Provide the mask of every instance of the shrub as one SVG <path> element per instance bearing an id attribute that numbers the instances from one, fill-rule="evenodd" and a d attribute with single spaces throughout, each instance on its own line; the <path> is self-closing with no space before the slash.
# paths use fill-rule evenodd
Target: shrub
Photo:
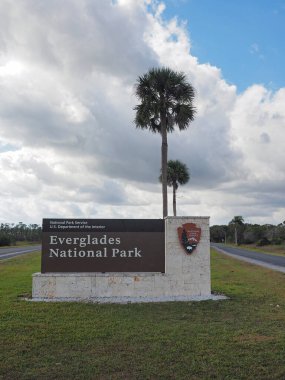
<path id="1" fill-rule="evenodd" d="M 5 235 L 1 235 L 0 238 L 0 246 L 4 246 L 9 245 L 7 246 L 11 245 L 11 241 L 10 237 Z"/>
<path id="2" fill-rule="evenodd" d="M 283 241 L 282 240 L 281 238 L 277 238 L 273 239 L 271 243 L 277 245 L 281 245 Z"/>
<path id="3" fill-rule="evenodd" d="M 265 237 L 264 237 L 258 241 L 256 245 L 259 246 L 271 245 L 270 244 L 272 243 Z"/>

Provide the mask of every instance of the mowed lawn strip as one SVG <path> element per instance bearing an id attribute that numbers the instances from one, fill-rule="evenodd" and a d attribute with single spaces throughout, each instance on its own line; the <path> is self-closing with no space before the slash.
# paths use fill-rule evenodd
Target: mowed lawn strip
<path id="1" fill-rule="evenodd" d="M 77 303 L 39 303 L 22 301 L 21 297 L 31 295 L 31 274 L 38 271 L 40 267 L 40 253 L 33 253 L 0 263 L 0 306 L 1 328 L 0 340 L 1 348 L 0 379 L 278 379 L 285 379 L 285 275 L 280 273 L 255 266 L 212 252 L 212 287 L 214 291 L 228 295 L 231 299 L 224 301 L 181 302 L 146 304 L 104 305 Z"/>
<path id="2" fill-rule="evenodd" d="M 282 245 L 268 245 L 259 247 L 254 245 L 255 244 L 241 244 L 238 246 L 237 246 L 233 244 L 228 244 L 226 245 L 231 246 L 237 248 L 244 249 L 256 252 L 259 252 L 271 255 L 284 256 L 285 256 L 285 248 L 284 244 Z"/>

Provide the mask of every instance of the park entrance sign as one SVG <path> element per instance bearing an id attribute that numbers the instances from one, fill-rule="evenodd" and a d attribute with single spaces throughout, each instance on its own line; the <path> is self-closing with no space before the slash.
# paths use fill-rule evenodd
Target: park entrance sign
<path id="1" fill-rule="evenodd" d="M 131 220 L 121 219 L 112 220 L 108 219 L 43 219 L 42 265 L 41 273 L 64 272 L 165 272 L 165 243 L 164 220 L 142 219 Z"/>
<path id="2" fill-rule="evenodd" d="M 191 216 L 179 216 L 156 220 L 149 219 L 143 220 L 133 219 L 129 220 L 87 219 L 44 219 L 43 224 L 42 263 L 41 273 L 33 273 L 33 300 L 64 301 L 113 302 L 117 303 L 138 302 L 179 301 L 209 299 L 213 299 L 211 294 L 209 217 Z"/>

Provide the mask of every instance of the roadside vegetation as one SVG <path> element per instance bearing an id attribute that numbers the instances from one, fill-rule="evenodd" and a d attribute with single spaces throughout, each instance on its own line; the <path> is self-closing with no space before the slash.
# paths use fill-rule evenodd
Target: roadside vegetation
<path id="1" fill-rule="evenodd" d="M 0 309 L 1 327 L 0 342 L 2 349 L 2 359 L 0 363 L 0 379 L 173 379 L 285 379 L 285 275 L 280 273 L 255 266 L 212 252 L 212 288 L 215 292 L 226 294 L 231 299 L 223 301 L 185 302 L 147 304 L 105 305 L 77 303 L 37 303 L 25 301 L 21 298 L 31 296 L 31 274 L 40 270 L 40 253 L 35 253 L 5 261 L 0 263 Z"/>
<path id="2" fill-rule="evenodd" d="M 284 252 L 285 248 L 285 221 L 277 225 L 267 224 L 261 225 L 257 224 L 245 223 L 243 216 L 236 216 L 226 225 L 215 225 L 210 227 L 210 237 L 212 242 L 241 245 L 242 244 L 250 245 L 252 247 L 263 247 L 263 250 L 268 252 L 271 245 L 275 251 L 277 246 L 280 246 L 280 253 Z"/>
<path id="3" fill-rule="evenodd" d="M 21 222 L 17 223 L 18 224 L 12 223 L 0 223 L 0 247 L 18 245 L 31 245 L 31 243 L 39 243 L 41 240 L 41 227 L 36 224 L 31 224 L 27 225 Z"/>

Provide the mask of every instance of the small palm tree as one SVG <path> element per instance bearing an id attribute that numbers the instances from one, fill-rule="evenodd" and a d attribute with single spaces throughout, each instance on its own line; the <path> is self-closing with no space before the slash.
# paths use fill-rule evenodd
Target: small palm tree
<path id="1" fill-rule="evenodd" d="M 164 67 L 162 68 L 152 68 L 145 74 L 139 77 L 136 84 L 136 95 L 140 102 L 134 109 L 136 110 L 135 123 L 136 127 L 149 130 L 155 133 L 160 133 L 162 138 L 161 157 L 162 188 L 163 202 L 163 217 L 168 216 L 167 203 L 167 157 L 168 153 L 167 132 L 173 132 L 176 124 L 180 130 L 185 130 L 194 119 L 195 109 L 193 105 L 194 95 L 194 89 L 191 84 L 187 82 L 185 74 Z"/>
<path id="2" fill-rule="evenodd" d="M 176 216 L 176 194 L 179 184 L 182 185 L 186 184 L 189 181 L 190 177 L 189 171 L 186 165 L 181 162 L 178 160 L 169 160 L 167 166 L 167 182 L 168 186 L 173 188 L 173 215 Z M 161 174 L 159 178 L 162 182 L 162 178 Z"/>

